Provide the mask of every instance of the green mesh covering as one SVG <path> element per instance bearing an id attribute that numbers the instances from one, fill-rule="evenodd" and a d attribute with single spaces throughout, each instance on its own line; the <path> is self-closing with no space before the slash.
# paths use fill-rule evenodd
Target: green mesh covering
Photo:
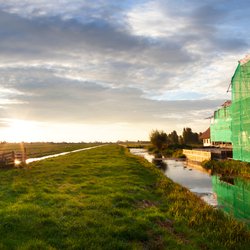
<path id="1" fill-rule="evenodd" d="M 234 183 L 233 185 L 228 183 L 224 181 L 221 181 L 218 176 L 212 176 L 213 191 L 217 194 L 217 199 L 219 207 L 220 207 L 226 212 L 232 215 L 236 218 L 240 219 L 247 223 L 249 226 L 250 224 L 250 186 L 249 182 L 246 181 L 248 180 L 238 179 L 234 179 Z"/>
<path id="2" fill-rule="evenodd" d="M 239 64 L 232 79 L 232 133 L 233 155 L 233 159 L 238 160 L 250 162 L 250 61 L 247 62 L 239 63 Z"/>
<path id="3" fill-rule="evenodd" d="M 215 111 L 213 121 L 210 126 L 210 131 L 211 141 L 214 142 L 232 142 L 232 138 L 231 123 L 231 106 L 226 106 L 228 107 L 223 107 Z"/>

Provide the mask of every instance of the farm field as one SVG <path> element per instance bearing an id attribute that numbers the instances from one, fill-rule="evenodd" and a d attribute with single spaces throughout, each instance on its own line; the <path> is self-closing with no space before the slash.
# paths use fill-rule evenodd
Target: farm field
<path id="1" fill-rule="evenodd" d="M 0 249 L 142 249 L 248 249 L 250 242 L 250 233 L 244 225 L 227 216 L 222 212 L 207 205 L 186 189 L 172 182 L 150 163 L 143 159 L 132 155 L 125 148 L 115 145 L 109 145 L 102 147 L 32 163 L 27 168 L 17 169 L 6 169 L 0 170 Z"/>
<path id="2" fill-rule="evenodd" d="M 22 151 L 25 147 L 27 155 L 28 158 L 39 157 L 54 154 L 70 151 L 71 151 L 83 148 L 95 146 L 101 144 L 95 143 L 58 143 L 48 142 L 44 143 L 40 142 L 35 142 L 37 143 L 1 143 L 0 146 L 0 152 L 9 151 L 13 151 L 11 150 L 18 151 Z"/>

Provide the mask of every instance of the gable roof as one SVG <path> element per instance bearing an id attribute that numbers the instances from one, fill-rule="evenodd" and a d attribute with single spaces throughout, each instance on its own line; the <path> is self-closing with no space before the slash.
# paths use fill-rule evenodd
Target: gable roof
<path id="1" fill-rule="evenodd" d="M 209 139 L 210 137 L 210 126 L 206 131 L 201 134 L 200 138 L 203 139 Z"/>

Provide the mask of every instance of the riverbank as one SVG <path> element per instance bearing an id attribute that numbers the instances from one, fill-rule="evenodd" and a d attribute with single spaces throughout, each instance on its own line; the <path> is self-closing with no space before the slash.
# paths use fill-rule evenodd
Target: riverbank
<path id="1" fill-rule="evenodd" d="M 176 184 L 164 176 L 159 170 L 142 158 L 131 155 L 126 148 L 113 145 L 103 147 L 62 156 L 31 164 L 31 169 L 12 169 L 0 172 L 1 185 L 0 190 L 1 202 L 0 249 L 142 249 L 248 249 L 250 241 L 250 233 L 244 225 L 207 205 L 188 190 Z"/>
<path id="2" fill-rule="evenodd" d="M 233 160 L 225 160 L 221 161 L 215 160 L 210 160 L 202 163 L 202 165 L 205 169 L 210 170 L 212 174 L 218 174 L 223 176 L 232 177 L 241 177 L 250 179 L 250 163 Z"/>

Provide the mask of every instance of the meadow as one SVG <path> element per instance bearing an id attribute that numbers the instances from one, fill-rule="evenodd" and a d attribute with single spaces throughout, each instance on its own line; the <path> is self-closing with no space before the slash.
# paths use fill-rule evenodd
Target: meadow
<path id="1" fill-rule="evenodd" d="M 116 145 L 109 145 L 97 148 L 32 163 L 25 168 L 15 169 L 0 169 L 0 249 L 92 249 L 193 249 L 248 249 L 250 242 L 250 233 L 245 225 L 206 204 L 189 191 L 168 179 L 153 165 L 142 158 L 131 155 L 126 148 Z"/>
<path id="2" fill-rule="evenodd" d="M 21 151 L 25 149 L 28 158 L 38 157 L 65 152 L 71 151 L 83 148 L 95 146 L 101 144 L 99 143 L 66 143 L 42 142 L 33 142 L 29 143 L 23 142 L 25 143 L 1 143 L 0 146 L 0 152 L 9 151 Z"/>

